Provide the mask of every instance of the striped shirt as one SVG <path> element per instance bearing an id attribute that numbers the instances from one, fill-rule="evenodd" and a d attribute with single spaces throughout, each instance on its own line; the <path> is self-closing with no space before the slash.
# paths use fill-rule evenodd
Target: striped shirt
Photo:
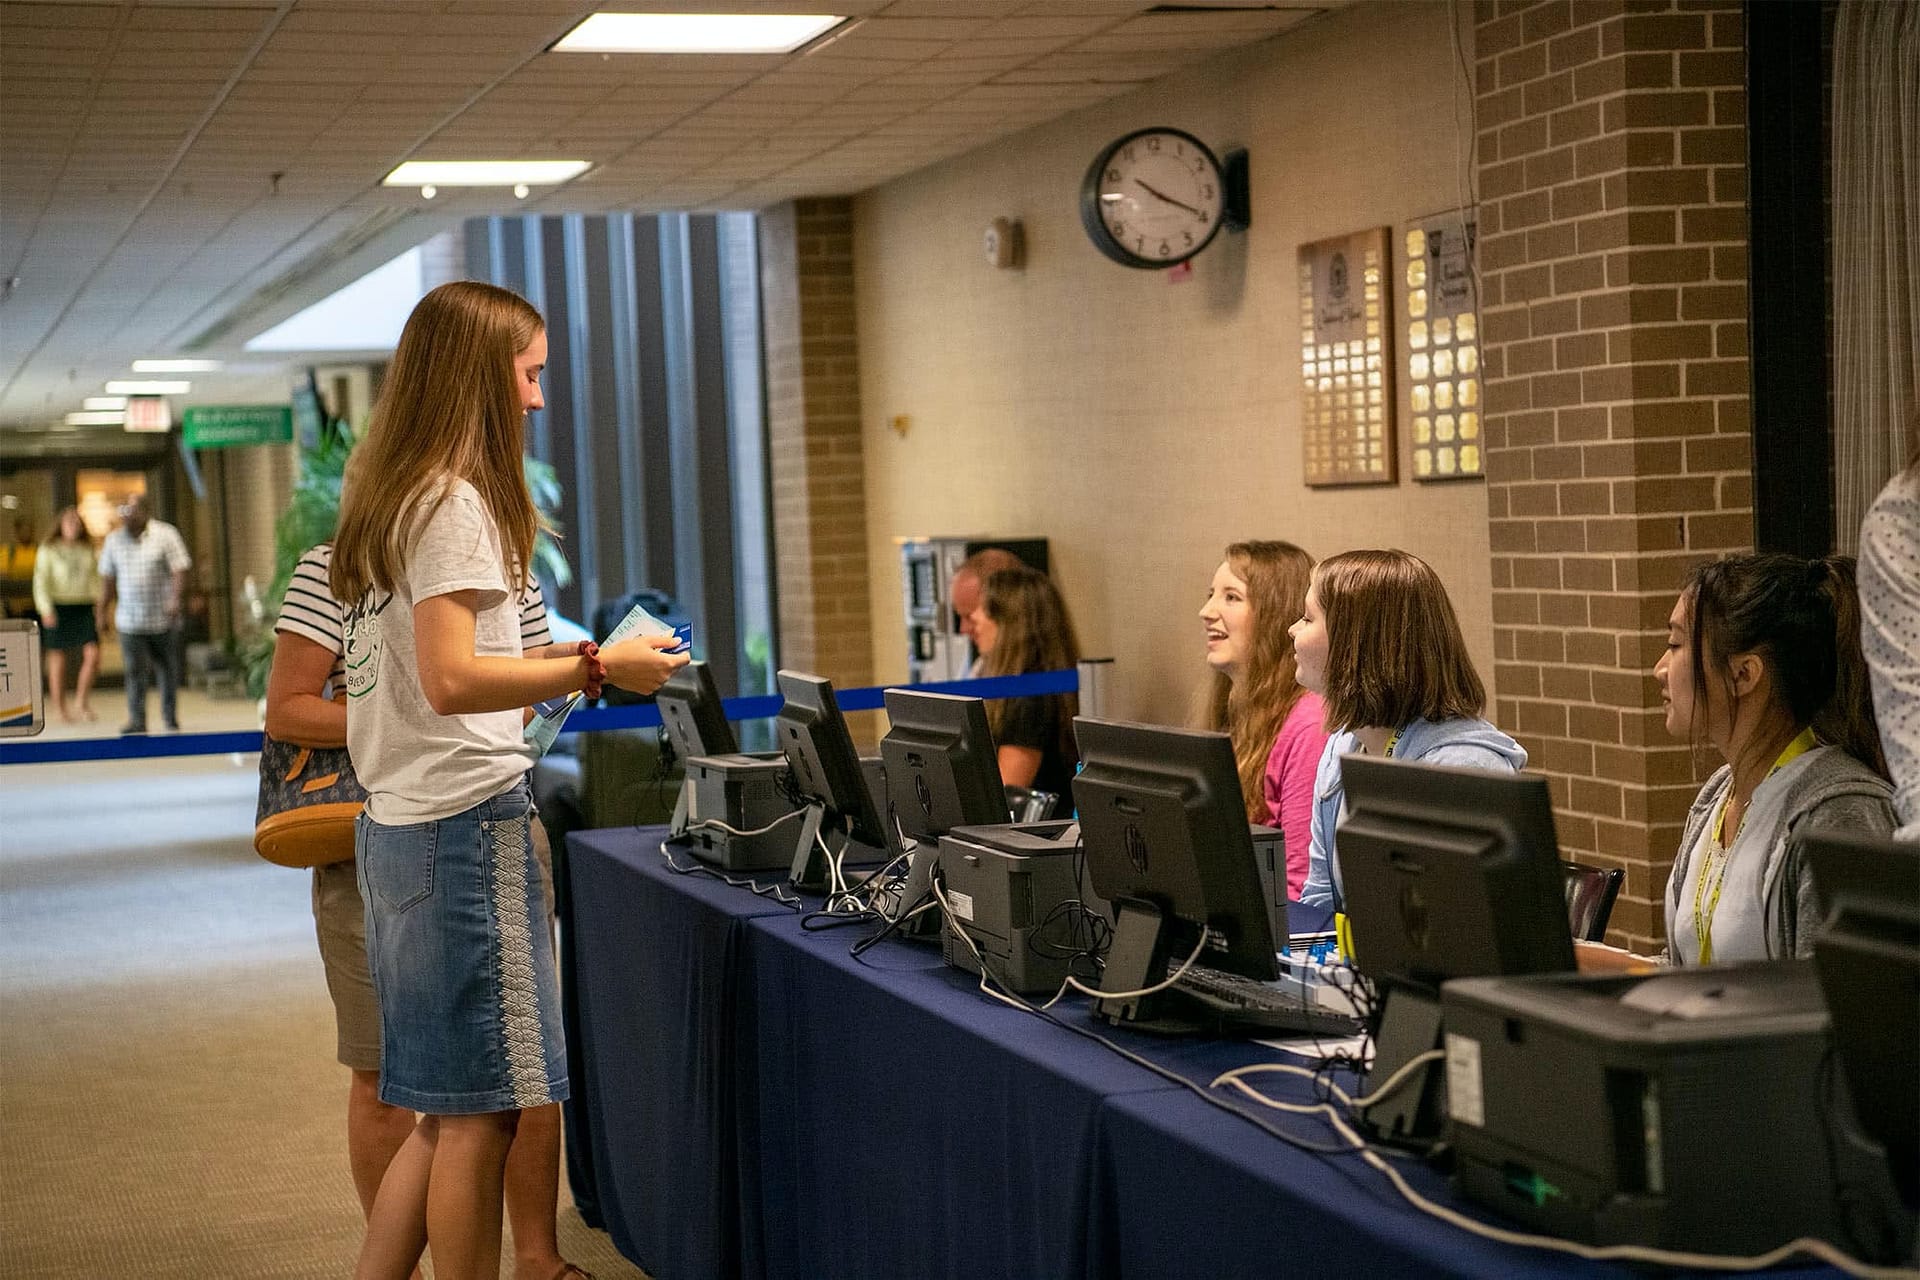
<path id="1" fill-rule="evenodd" d="M 310 640 L 334 654 L 334 663 L 321 696 L 331 700 L 345 684 L 345 629 L 343 608 L 331 592 L 329 578 L 332 544 L 323 542 L 307 551 L 296 565 L 274 629 Z M 521 639 L 523 652 L 552 643 L 543 592 L 537 580 L 531 580 L 521 599 Z"/>

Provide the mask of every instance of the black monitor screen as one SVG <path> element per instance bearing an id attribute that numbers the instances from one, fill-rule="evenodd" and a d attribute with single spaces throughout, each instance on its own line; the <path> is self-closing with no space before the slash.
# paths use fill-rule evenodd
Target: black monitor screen
<path id="1" fill-rule="evenodd" d="M 1006 824 L 1010 818 L 983 699 L 890 688 L 884 696 L 890 727 L 881 744 L 890 810 L 903 835 L 921 842 L 936 840 L 954 827 Z"/>
<path id="2" fill-rule="evenodd" d="M 725 717 L 722 703 L 709 665 L 703 661 L 692 661 L 677 669 L 657 691 L 655 698 L 666 732 L 676 754 L 683 760 L 737 753 L 737 738 Z"/>
<path id="3" fill-rule="evenodd" d="M 1109 902 L 1148 902 L 1175 926 L 1176 937 L 1169 939 L 1171 960 L 1179 962 L 1198 945 L 1197 930 L 1206 928 L 1210 940 L 1200 959 L 1216 968 L 1267 981 L 1278 977 L 1274 939 L 1230 740 L 1227 736 L 1082 718 L 1074 720 L 1084 768 L 1073 784 L 1089 871 L 1096 891 Z"/>
<path id="4" fill-rule="evenodd" d="M 1831 1020 L 1834 1044 L 1861 1129 L 1885 1147 L 1894 1181 L 1909 1208 L 1920 1208 L 1920 1005 L 1920 843 L 1814 833 L 1806 838 L 1805 849 L 1825 921 L 1814 943 L 1815 964 Z"/>
<path id="5" fill-rule="evenodd" d="M 784 703 L 776 719 L 776 733 L 801 795 L 827 808 L 829 825 L 847 830 L 856 841 L 882 849 L 889 846 L 843 715 L 838 707 L 830 680 L 816 676 L 782 670 L 775 674 Z"/>
<path id="6" fill-rule="evenodd" d="M 1541 777 L 1346 756 L 1341 761 L 1348 812 L 1334 837 L 1357 968 L 1370 977 L 1407 980 L 1429 987 L 1453 978 L 1560 972 L 1574 969 L 1573 947 L 1547 781 Z"/>

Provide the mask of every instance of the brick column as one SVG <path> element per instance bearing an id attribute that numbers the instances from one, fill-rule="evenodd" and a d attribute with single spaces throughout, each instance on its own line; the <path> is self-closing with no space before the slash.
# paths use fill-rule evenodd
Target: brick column
<path id="1" fill-rule="evenodd" d="M 840 688 L 870 684 L 873 676 L 852 243 L 852 202 L 846 198 L 802 199 L 760 211 L 760 223 L 770 474 L 777 570 L 780 664 L 828 676 Z"/>
<path id="2" fill-rule="evenodd" d="M 1667 736 L 1652 667 L 1664 647 L 1665 621 L 1687 566 L 1752 543 L 1747 337 L 1746 146 L 1742 15 L 1737 1 L 1481 0 L 1476 9 L 1479 246 L 1498 722 L 1518 736 L 1551 783 L 1566 856 L 1628 871 L 1612 920 L 1611 940 L 1643 950 L 1661 945 L 1663 889 L 1687 809 L 1709 764 Z"/>

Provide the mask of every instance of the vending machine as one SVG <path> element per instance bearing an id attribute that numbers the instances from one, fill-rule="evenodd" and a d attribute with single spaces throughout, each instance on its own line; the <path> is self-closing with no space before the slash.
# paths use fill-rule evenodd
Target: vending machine
<path id="1" fill-rule="evenodd" d="M 968 557 L 992 547 L 1006 550 L 1042 573 L 1050 571 L 1046 538 L 935 537 L 895 539 L 901 551 L 904 608 L 908 648 L 908 678 L 911 683 L 964 679 L 975 657 L 948 599 L 952 577 Z"/>

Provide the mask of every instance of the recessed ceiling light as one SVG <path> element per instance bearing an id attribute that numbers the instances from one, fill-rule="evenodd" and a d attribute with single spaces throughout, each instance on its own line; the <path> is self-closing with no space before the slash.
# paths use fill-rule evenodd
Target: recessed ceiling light
<path id="1" fill-rule="evenodd" d="M 511 187 L 516 184 L 553 185 L 566 182 L 590 168 L 592 162 L 585 160 L 546 160 L 542 161 L 406 161 L 382 178 L 382 185 L 401 187 L 457 187 L 492 186 Z"/>
<path id="2" fill-rule="evenodd" d="M 94 411 L 124 410 L 127 403 L 127 396 L 94 396 L 84 398 L 82 404 L 83 409 Z"/>
<path id="3" fill-rule="evenodd" d="M 132 362 L 131 368 L 134 372 L 147 373 L 195 373 L 219 371 L 223 366 L 222 361 L 207 359 L 139 359 Z"/>
<path id="4" fill-rule="evenodd" d="M 790 52 L 846 20 L 842 15 L 810 14 L 699 14 L 602 12 L 589 16 L 552 46 L 554 52 L 739 53 L 777 54 Z"/>
<path id="5" fill-rule="evenodd" d="M 191 390 L 192 383 L 188 380 L 108 380 L 103 387 L 107 393 L 115 395 L 163 395 L 186 394 Z"/>
<path id="6" fill-rule="evenodd" d="M 125 421 L 124 411 L 114 410 L 88 410 L 67 413 L 64 419 L 65 424 L 71 426 L 123 426 Z"/>

